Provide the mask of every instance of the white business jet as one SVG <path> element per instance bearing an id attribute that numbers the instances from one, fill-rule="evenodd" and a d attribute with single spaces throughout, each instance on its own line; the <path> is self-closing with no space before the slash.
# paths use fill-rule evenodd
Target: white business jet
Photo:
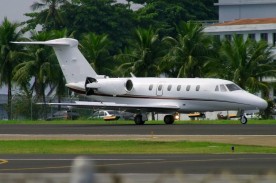
<path id="1" fill-rule="evenodd" d="M 181 113 L 218 111 L 235 110 L 239 111 L 241 115 L 241 123 L 246 124 L 247 120 L 244 114 L 244 110 L 264 110 L 267 106 L 267 102 L 260 98 L 243 90 L 237 85 L 230 81 L 220 79 L 204 78 L 148 78 L 142 77 L 140 78 L 133 76 L 129 78 L 110 78 L 106 76 L 97 74 L 78 49 L 78 41 L 74 39 L 64 38 L 40 42 L 13 42 L 20 44 L 39 44 L 52 46 L 58 59 L 61 68 L 67 82 L 66 86 L 78 94 L 89 97 L 91 101 L 75 101 L 75 103 L 49 103 L 53 105 L 60 105 L 84 107 L 114 109 L 131 111 L 136 113 L 134 120 L 136 124 L 140 125 L 144 124 L 147 119 L 146 112 L 155 112 L 167 114 L 164 118 L 164 123 L 169 124 L 174 123 L 175 115 Z"/>

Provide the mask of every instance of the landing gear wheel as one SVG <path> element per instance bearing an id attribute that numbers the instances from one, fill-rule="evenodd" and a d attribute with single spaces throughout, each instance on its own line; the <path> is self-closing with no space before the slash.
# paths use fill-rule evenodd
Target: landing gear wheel
<path id="1" fill-rule="evenodd" d="M 240 119 L 240 121 L 242 124 L 246 124 L 247 123 L 247 119 L 246 116 L 242 115 Z"/>
<path id="2" fill-rule="evenodd" d="M 134 117 L 134 121 L 136 125 L 142 125 L 146 122 L 144 120 L 143 122 L 142 115 L 139 114 Z"/>
<path id="3" fill-rule="evenodd" d="M 166 124 L 173 124 L 174 122 L 174 116 L 172 115 L 166 115 L 164 118 L 165 125 Z"/>

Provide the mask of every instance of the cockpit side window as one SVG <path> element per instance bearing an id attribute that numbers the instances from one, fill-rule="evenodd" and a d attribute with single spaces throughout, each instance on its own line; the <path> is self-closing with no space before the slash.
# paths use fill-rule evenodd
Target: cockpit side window
<path id="1" fill-rule="evenodd" d="M 219 91 L 219 87 L 220 86 L 216 85 L 215 91 Z"/>
<path id="2" fill-rule="evenodd" d="M 238 85 L 234 84 L 226 84 L 226 86 L 230 92 L 231 91 L 242 90 Z"/>
<path id="3" fill-rule="evenodd" d="M 227 92 L 226 86 L 222 84 L 220 86 L 220 91 L 223 92 Z"/>

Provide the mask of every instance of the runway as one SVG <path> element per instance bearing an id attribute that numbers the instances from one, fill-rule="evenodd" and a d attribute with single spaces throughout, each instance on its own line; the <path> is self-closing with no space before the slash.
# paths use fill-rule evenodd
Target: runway
<path id="1" fill-rule="evenodd" d="M 205 139 L 212 136 L 216 139 L 221 139 L 226 138 L 241 142 L 246 137 L 254 137 L 253 143 L 257 138 L 261 144 L 264 141 L 269 144 L 268 139 L 275 139 L 276 135 L 276 125 L 145 125 L 141 126 L 133 125 L 81 125 L 77 124 L 73 125 L 58 125 L 54 124 L 38 125 L 11 125 L 0 125 L 0 140 L 8 140 L 3 137 L 12 136 L 21 138 L 23 136 L 34 138 L 40 136 L 63 138 L 69 137 L 74 139 L 79 136 L 83 136 L 91 138 L 96 137 L 109 137 L 113 138 L 118 137 L 126 138 L 135 136 L 147 138 L 159 141 L 161 137 L 168 138 L 178 138 L 189 137 L 191 140 L 201 136 Z M 161 155 L 157 154 L 147 155 L 88 155 L 90 159 L 94 162 L 98 173 L 117 173 L 152 174 L 171 173 L 178 171 L 188 174 L 201 174 L 214 173 L 224 171 L 229 171 L 235 174 L 253 174 L 251 175 L 266 173 L 269 171 L 276 171 L 276 154 L 239 154 L 232 153 L 228 154 L 169 154 Z M 0 173 L 69 173 L 73 159 L 79 155 L 28 155 L 20 154 L 18 155 L 0 155 Z M 262 141 L 262 137 L 268 138 Z"/>
<path id="2" fill-rule="evenodd" d="M 70 134 L 93 135 L 149 135 L 153 134 L 158 135 L 276 135 L 276 125 L 139 125 L 113 125 L 115 124 L 107 125 L 109 124 L 101 125 L 91 125 L 87 124 L 83 125 L 76 124 L 70 125 L 45 124 L 33 125 L 26 125 L 10 124 L 12 125 L 0 124 L 0 134 L 27 134 L 32 135 L 55 134 Z"/>
<path id="3" fill-rule="evenodd" d="M 241 154 L 230 154 L 226 155 L 222 154 L 202 155 L 179 155 L 174 155 L 88 155 L 89 159 L 95 163 L 95 168 L 98 173 L 121 173 L 156 174 L 180 172 L 184 174 L 206 174 L 210 173 L 214 174 L 223 172 L 224 171 L 230 172 L 233 174 L 253 175 L 260 174 L 266 174 L 270 171 L 276 171 L 276 154 L 270 154 L 249 155 Z M 0 164 L 0 173 L 69 173 L 70 171 L 72 162 L 76 155 L 0 155 L 2 164 Z"/>

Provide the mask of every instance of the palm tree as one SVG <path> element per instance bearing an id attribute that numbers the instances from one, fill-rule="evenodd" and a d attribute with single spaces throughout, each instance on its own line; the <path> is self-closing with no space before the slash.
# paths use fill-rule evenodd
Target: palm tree
<path id="1" fill-rule="evenodd" d="M 46 29 L 60 29 L 63 27 L 64 23 L 60 13 L 59 12 L 58 7 L 59 9 L 59 6 L 70 2 L 67 0 L 40 0 L 40 2 L 35 2 L 31 5 L 31 9 L 34 11 L 38 10 L 43 9 L 40 13 L 35 13 L 37 19 L 37 23 L 44 24 Z M 34 15 L 32 14 L 26 14 L 32 16 Z"/>
<path id="2" fill-rule="evenodd" d="M 200 77 L 204 74 L 202 70 L 208 55 L 211 50 L 211 40 L 208 36 L 203 33 L 203 27 L 199 24 L 192 22 L 180 22 L 176 29 L 178 34 L 176 39 L 172 37 L 164 37 L 163 42 L 171 45 L 171 48 L 164 60 L 169 65 L 169 69 L 173 69 L 173 73 L 177 73 L 176 77 Z"/>
<path id="3" fill-rule="evenodd" d="M 159 62 L 164 54 L 162 54 L 162 45 L 158 35 L 155 30 L 151 28 L 147 29 L 138 28 L 135 32 L 134 41 L 130 44 L 132 44 L 130 48 L 126 49 L 125 53 L 118 55 L 117 58 L 126 61 L 119 66 L 120 69 L 125 71 L 134 73 L 137 76 L 150 77 L 155 76 L 159 76 L 160 74 Z"/>
<path id="4" fill-rule="evenodd" d="M 249 39 L 248 38 L 245 42 L 242 37 L 235 35 L 232 41 L 227 40 L 223 41 L 222 46 L 219 52 L 219 61 L 225 61 L 221 64 L 223 65 L 224 76 L 226 76 L 226 79 L 232 80 L 244 89 L 250 90 L 252 92 L 256 92 L 261 90 L 266 91 L 268 90 L 269 84 L 262 80 L 266 77 L 276 77 L 276 63 L 275 63 L 272 55 L 271 48 L 265 41 L 256 42 Z"/>
<path id="5" fill-rule="evenodd" d="M 14 70 L 14 80 L 21 84 L 31 83 L 30 82 L 33 77 L 33 82 L 31 88 L 32 91 L 35 91 L 37 97 L 42 99 L 44 103 L 46 102 L 45 93 L 45 89 L 47 85 L 53 81 L 54 77 L 53 73 L 55 73 L 55 55 L 50 47 L 46 47 L 42 45 L 31 45 L 27 47 L 27 51 L 21 54 L 25 61 L 16 66 Z M 44 41 L 49 40 L 53 38 L 51 33 L 45 32 L 38 33 L 33 31 L 31 36 L 32 40 L 39 41 Z"/>
<path id="6" fill-rule="evenodd" d="M 17 29 L 19 28 L 19 24 L 15 23 L 11 23 L 7 18 L 4 18 L 4 20 L 1 25 L 0 28 L 0 86 L 7 85 L 8 89 L 8 118 L 11 119 L 11 109 L 12 89 L 12 84 L 13 70 L 20 58 L 16 57 L 16 53 L 19 49 L 18 50 L 19 46 L 11 43 L 11 41 L 19 41 L 22 35 L 20 29 L 18 32 Z"/>
<path id="7" fill-rule="evenodd" d="M 110 48 L 112 43 L 106 34 L 100 35 L 91 32 L 85 35 L 84 35 L 81 41 L 81 50 L 97 73 L 103 74 L 107 72 L 107 65 L 110 64 L 109 62 L 111 58 L 110 56 L 109 49 Z"/>

